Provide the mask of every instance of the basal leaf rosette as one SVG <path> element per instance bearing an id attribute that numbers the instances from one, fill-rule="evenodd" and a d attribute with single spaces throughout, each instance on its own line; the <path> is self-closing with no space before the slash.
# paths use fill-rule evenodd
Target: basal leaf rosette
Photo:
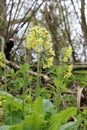
<path id="1" fill-rule="evenodd" d="M 49 33 L 45 28 L 38 26 L 34 26 L 29 32 L 26 39 L 26 47 L 28 50 L 32 50 L 31 49 L 35 51 L 36 53 L 40 55 L 40 59 L 42 60 L 43 68 L 47 68 L 51 66 L 53 62 L 53 58 L 55 54 L 53 49 L 52 48 L 51 37 Z"/>
<path id="2" fill-rule="evenodd" d="M 3 53 L 1 51 L 0 53 L 0 67 L 5 67 L 6 63 L 5 65 L 5 57 Z"/>

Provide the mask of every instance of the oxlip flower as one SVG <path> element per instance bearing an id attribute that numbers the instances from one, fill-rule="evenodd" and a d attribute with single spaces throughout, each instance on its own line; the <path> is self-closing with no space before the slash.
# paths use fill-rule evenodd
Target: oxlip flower
<path id="1" fill-rule="evenodd" d="M 28 50 L 32 50 L 31 49 L 35 51 L 35 52 L 41 56 L 43 57 L 40 57 L 40 59 L 42 58 L 43 61 L 42 62 L 43 68 L 47 68 L 51 66 L 53 63 L 53 59 L 55 55 L 53 48 L 52 49 L 51 37 L 49 33 L 45 28 L 38 26 L 34 26 L 29 32 L 26 39 L 26 47 Z"/>

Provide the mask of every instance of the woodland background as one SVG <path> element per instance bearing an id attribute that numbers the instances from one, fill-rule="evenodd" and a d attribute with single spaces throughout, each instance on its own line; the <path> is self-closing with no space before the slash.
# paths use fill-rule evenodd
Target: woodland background
<path id="1" fill-rule="evenodd" d="M 87 15 L 87 0 L 0 0 L 0 51 L 4 52 L 6 59 L 6 67 L 0 66 L 0 130 L 33 130 L 87 130 Z M 55 54 L 53 64 L 51 68 L 45 69 L 41 68 L 41 71 L 37 71 L 38 60 L 33 50 L 29 50 L 25 49 L 26 41 L 26 37 L 33 26 L 38 26 L 45 27 L 48 31 L 51 36 L 51 40 Z M 66 47 L 72 47 L 72 54 L 69 60 L 65 65 L 60 63 L 61 50 Z M 64 74 L 70 71 L 70 77 L 66 79 L 64 78 Z M 25 63 L 25 52 L 26 56 L 27 66 Z M 39 86 L 36 90 L 36 83 L 38 87 Z M 73 64 L 73 70 L 71 69 Z M 39 78 L 39 85 L 38 83 Z"/>
<path id="2" fill-rule="evenodd" d="M 77 63 L 86 62 L 87 60 L 87 54 L 86 50 L 87 46 L 87 24 L 86 9 L 87 5 L 85 0 L 77 1 L 79 0 L 42 0 L 31 0 L 24 0 L 17 0 L 19 1 L 11 0 L 0 0 L 0 36 L 4 37 L 5 43 L 5 48 L 9 45 L 6 45 L 10 39 L 13 39 L 14 45 L 12 51 L 8 50 L 11 55 L 10 59 L 16 63 L 20 62 L 21 63 L 24 56 L 24 51 L 25 38 L 27 34 L 27 33 L 32 26 L 39 25 L 46 27 L 49 31 L 52 37 L 53 46 L 56 56 L 55 55 L 56 60 L 56 64 L 59 63 L 59 58 L 60 52 L 62 47 L 71 46 L 73 51 L 72 58 L 72 62 Z M 32 58 L 30 53 L 28 53 L 30 59 L 29 60 L 33 59 Z"/>

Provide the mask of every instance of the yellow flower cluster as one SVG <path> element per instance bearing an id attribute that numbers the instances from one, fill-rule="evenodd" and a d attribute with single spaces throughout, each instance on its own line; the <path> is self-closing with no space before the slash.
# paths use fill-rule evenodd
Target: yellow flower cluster
<path id="1" fill-rule="evenodd" d="M 73 65 L 69 65 L 68 68 L 66 75 L 65 74 L 64 78 L 69 78 L 72 74 Z"/>
<path id="2" fill-rule="evenodd" d="M 51 44 L 50 43 L 51 38 L 49 33 L 48 32 L 45 28 L 42 28 L 38 26 L 34 26 L 29 32 L 28 37 L 27 35 L 26 44 L 27 42 L 26 47 L 28 49 L 34 49 L 35 51 L 40 53 L 41 52 L 41 48 L 43 45 L 43 48 L 47 50 L 48 49 L 49 49 Z"/>
<path id="3" fill-rule="evenodd" d="M 27 34 L 26 43 L 26 48 L 29 50 L 33 49 L 34 51 L 35 49 L 35 52 L 40 54 L 41 53 L 44 51 L 45 53 L 45 59 L 42 60 L 44 60 L 43 63 L 43 68 L 47 68 L 51 66 L 53 62 L 53 57 L 55 54 L 53 48 L 52 50 L 52 45 L 50 41 L 51 41 L 51 38 L 49 33 L 45 28 L 38 26 L 34 26 L 29 32 L 28 36 Z"/>
<path id="4" fill-rule="evenodd" d="M 5 67 L 5 57 L 3 53 L 1 51 L 0 54 L 0 65 L 1 67 Z"/>
<path id="5" fill-rule="evenodd" d="M 70 57 L 72 53 L 72 48 L 70 46 L 69 48 L 65 48 L 65 55 L 63 59 L 64 62 L 67 62 Z"/>
<path id="6" fill-rule="evenodd" d="M 43 63 L 43 68 L 48 68 L 53 65 L 53 57 L 48 58 L 47 60 L 45 60 L 46 63 Z M 47 64 L 46 64 L 47 63 Z"/>

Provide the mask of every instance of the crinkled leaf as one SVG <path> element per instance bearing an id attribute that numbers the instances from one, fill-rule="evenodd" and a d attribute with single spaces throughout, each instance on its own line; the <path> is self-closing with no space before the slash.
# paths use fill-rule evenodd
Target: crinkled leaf
<path id="1" fill-rule="evenodd" d="M 25 121 L 24 125 L 26 129 L 27 128 L 29 127 L 30 130 L 41 130 L 41 129 L 43 126 L 45 122 L 45 118 L 44 120 L 45 114 L 43 109 L 42 98 L 40 97 L 38 97 L 34 102 L 31 109 L 31 115 L 27 117 L 26 116 L 24 123 Z"/>
<path id="2" fill-rule="evenodd" d="M 23 123 L 21 123 L 14 125 L 10 126 L 4 125 L 0 127 L 0 130 L 24 130 L 23 127 Z"/>
<path id="3" fill-rule="evenodd" d="M 43 108 L 42 99 L 43 98 L 39 97 L 34 101 L 32 108 L 32 112 L 36 112 L 40 115 L 43 115 L 44 117 L 44 113 L 45 115 Z"/>
<path id="4" fill-rule="evenodd" d="M 60 130 L 75 130 L 79 127 L 80 123 L 80 121 L 73 121 L 75 122 L 70 122 L 63 125 L 58 129 Z"/>
<path id="5" fill-rule="evenodd" d="M 26 126 L 28 129 L 28 127 L 32 129 L 30 130 L 41 130 L 41 129 L 44 125 L 45 124 L 45 120 L 44 120 L 43 116 L 38 115 L 38 113 L 34 112 L 30 115 L 31 116 L 26 117 L 24 125 L 26 129 Z"/>
<path id="6" fill-rule="evenodd" d="M 46 99 L 43 99 L 43 108 L 46 113 L 50 113 L 53 114 L 57 112 L 56 109 L 56 107 L 52 104 L 50 100 Z"/>
<path id="7" fill-rule="evenodd" d="M 9 130 L 23 130 L 23 123 L 21 123 L 11 126 Z"/>
<path id="8" fill-rule="evenodd" d="M 20 111 L 16 111 L 12 112 L 12 119 L 10 115 L 7 115 L 5 118 L 5 123 L 6 125 L 10 125 L 11 123 L 11 119 L 12 121 L 13 126 L 15 124 L 17 124 L 23 122 L 23 116 L 22 111 L 18 110 Z"/>
<path id="9" fill-rule="evenodd" d="M 0 126 L 0 130 L 9 130 L 10 128 L 10 126 L 2 125 L 4 126 Z"/>
<path id="10" fill-rule="evenodd" d="M 51 117 L 48 122 L 47 126 L 45 130 L 58 130 L 60 126 L 68 121 L 71 116 L 76 114 L 77 110 L 77 108 L 73 107 L 69 108 L 67 108 L 67 109 L 62 111 L 59 113 L 52 116 Z"/>
<path id="11" fill-rule="evenodd" d="M 9 97 L 14 97 L 9 93 L 4 91 L 0 91 L 0 96 L 1 96 L 5 95 Z"/>
<path id="12" fill-rule="evenodd" d="M 4 103 L 5 105 L 5 107 L 9 105 L 13 107 L 10 108 L 14 110 L 15 107 L 15 110 L 20 108 L 21 110 L 22 104 L 22 100 L 19 99 L 13 96 L 7 92 L 1 91 L 0 92 L 0 97 L 1 95 L 4 101 L 3 105 Z"/>

